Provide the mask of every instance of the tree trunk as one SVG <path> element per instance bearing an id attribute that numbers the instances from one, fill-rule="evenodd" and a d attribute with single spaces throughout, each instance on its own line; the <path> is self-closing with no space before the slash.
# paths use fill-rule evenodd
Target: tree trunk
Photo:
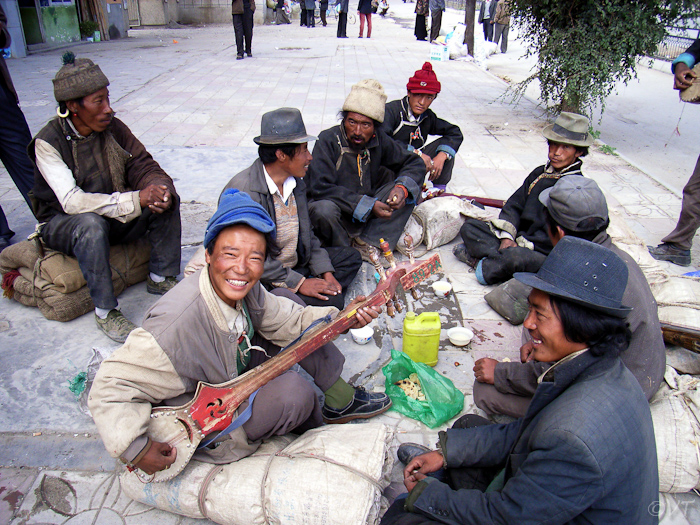
<path id="1" fill-rule="evenodd" d="M 465 24 L 466 28 L 465 33 L 464 42 L 467 46 L 469 55 L 474 57 L 474 32 L 475 18 L 476 0 L 465 0 Z"/>

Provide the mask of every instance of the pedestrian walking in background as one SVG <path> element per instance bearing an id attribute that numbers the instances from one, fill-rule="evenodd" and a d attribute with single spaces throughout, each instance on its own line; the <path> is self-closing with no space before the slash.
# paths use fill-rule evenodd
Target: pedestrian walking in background
<path id="1" fill-rule="evenodd" d="M 415 9 L 416 17 L 414 33 L 418 41 L 425 41 L 428 35 L 427 30 L 427 21 L 426 16 L 430 13 L 429 0 L 416 0 L 416 5 Z"/>
<path id="2" fill-rule="evenodd" d="M 34 183 L 34 169 L 25 150 L 32 139 L 25 117 L 18 105 L 18 98 L 11 79 L 5 60 L 0 53 L 0 116 L 0 158 L 21 194 L 25 199 L 31 211 L 32 208 L 28 195 Z M 10 229 L 4 213 L 0 206 L 0 251 L 9 245 L 14 232 Z M 0 5 L 0 49 L 9 48 L 11 40 L 10 34 L 6 27 L 6 16 Z"/>
<path id="3" fill-rule="evenodd" d="M 445 9 L 445 0 L 429 0 L 429 4 L 431 15 L 431 21 L 430 42 L 435 41 L 438 37 L 440 33 L 441 26 L 442 14 Z"/>
<path id="4" fill-rule="evenodd" d="M 254 0 L 232 0 L 232 13 L 234 30 L 237 49 L 237 60 L 242 60 L 244 57 L 244 51 L 250 58 L 252 55 L 253 14 L 255 10 L 255 4 Z"/>
<path id="5" fill-rule="evenodd" d="M 315 0 L 303 0 L 305 5 L 306 13 L 306 27 L 315 27 L 315 23 L 314 16 L 316 5 Z"/>
<path id="6" fill-rule="evenodd" d="M 285 0 L 278 0 L 276 8 L 276 24 L 278 25 L 287 24 L 291 24 L 291 21 L 284 8 L 285 6 Z"/>
<path id="7" fill-rule="evenodd" d="M 327 0 L 325 1 L 320 1 L 320 17 L 322 25 L 325 27 L 327 26 L 326 13 L 328 9 L 329 4 Z"/>
<path id="8" fill-rule="evenodd" d="M 478 22 L 482 24 L 483 28 L 484 36 L 485 41 L 493 41 L 493 26 L 491 22 L 494 19 L 497 2 L 497 0 L 484 0 L 481 5 L 478 18 Z"/>
<path id="9" fill-rule="evenodd" d="M 363 38 L 364 28 L 366 19 L 367 25 L 367 38 L 371 38 L 372 26 L 371 16 L 372 14 L 372 4 L 371 0 L 359 0 L 358 7 L 358 13 L 360 21 L 360 29 L 359 38 Z"/>
<path id="10" fill-rule="evenodd" d="M 507 2 L 509 0 L 498 0 L 495 15 L 492 21 L 495 27 L 494 28 L 493 42 L 498 45 L 499 40 L 501 40 L 501 53 L 506 53 L 507 49 L 510 18 L 510 7 Z"/>
<path id="11" fill-rule="evenodd" d="M 337 38 L 348 38 L 346 33 L 347 21 L 347 17 L 349 9 L 349 0 L 340 0 L 336 3 L 341 7 L 338 16 Z"/>

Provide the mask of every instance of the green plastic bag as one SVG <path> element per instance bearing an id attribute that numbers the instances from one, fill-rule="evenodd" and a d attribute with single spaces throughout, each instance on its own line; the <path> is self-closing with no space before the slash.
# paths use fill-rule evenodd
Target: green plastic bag
<path id="1" fill-rule="evenodd" d="M 430 428 L 434 428 L 442 424 L 462 411 L 464 403 L 464 394 L 453 385 L 452 381 L 440 374 L 432 368 L 423 363 L 417 363 L 413 361 L 403 352 L 392 350 L 392 361 L 382 368 L 386 381 L 386 391 L 393 403 L 392 408 L 411 418 L 421 421 Z M 418 401 L 408 397 L 395 383 L 400 380 L 407 379 L 411 373 L 417 373 L 426 401 Z"/>

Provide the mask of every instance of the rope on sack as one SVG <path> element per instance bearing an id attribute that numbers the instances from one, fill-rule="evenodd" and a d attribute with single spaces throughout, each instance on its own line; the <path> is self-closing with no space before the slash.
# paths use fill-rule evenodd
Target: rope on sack
<path id="1" fill-rule="evenodd" d="M 209 519 L 206 510 L 206 494 L 208 490 L 209 485 L 213 480 L 223 469 L 225 465 L 215 465 L 209 472 L 203 481 L 199 491 L 198 498 L 198 507 L 200 512 L 205 518 Z"/>

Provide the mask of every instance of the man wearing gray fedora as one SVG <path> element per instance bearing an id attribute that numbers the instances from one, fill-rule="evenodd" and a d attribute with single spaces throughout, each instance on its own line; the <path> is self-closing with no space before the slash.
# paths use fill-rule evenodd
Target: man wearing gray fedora
<path id="1" fill-rule="evenodd" d="M 542 132 L 548 143 L 548 162 L 532 171 L 521 186 L 505 203 L 498 218 L 487 222 L 476 219 L 467 219 L 459 232 L 464 243 L 456 245 L 453 251 L 456 257 L 475 269 L 477 280 L 484 285 L 496 284 L 509 280 L 517 271 L 537 271 L 552 248 L 546 229 L 544 209 L 538 198 L 542 191 L 553 186 L 557 180 L 566 175 L 581 175 L 582 157 L 587 155 L 589 146 L 594 142 L 589 132 L 589 120 L 584 116 L 572 113 L 562 112 L 553 124 L 547 126 Z"/>
<path id="2" fill-rule="evenodd" d="M 631 333 L 631 338 L 628 348 L 620 358 L 636 378 L 648 401 L 656 393 L 662 381 L 665 370 L 665 348 L 658 316 L 658 307 L 642 270 L 630 255 L 614 245 L 606 230 L 609 224 L 608 209 L 604 194 L 594 180 L 583 177 L 563 177 L 551 188 L 544 190 L 538 198 L 545 207 L 547 227 L 552 244 L 556 246 L 563 238 L 568 236 L 582 238 L 608 248 L 621 258 L 627 267 L 629 276 L 623 297 L 623 303 L 633 308 L 627 319 Z M 475 362 L 475 381 L 473 389 L 475 405 L 490 414 L 504 414 L 516 417 L 523 417 L 537 388 L 538 378 L 553 364 L 532 360 L 533 345 L 530 340 L 521 347 L 521 362 L 499 362 L 490 358 L 481 358 Z"/>
<path id="3" fill-rule="evenodd" d="M 349 246 L 322 247 L 311 226 L 304 179 L 312 158 L 306 143 L 317 139 L 307 133 L 300 111 L 295 108 L 281 108 L 264 114 L 261 123 L 261 135 L 253 139 L 258 146 L 259 157 L 251 166 L 234 176 L 223 190 L 235 188 L 248 194 L 265 209 L 275 223 L 277 228 L 276 241 L 279 254 L 268 255 L 261 281 L 268 289 L 285 288 L 297 294 L 307 305 L 320 306 L 334 306 L 342 310 L 344 306 L 345 292 L 354 279 L 362 263 L 360 252 Z"/>
<path id="4" fill-rule="evenodd" d="M 556 246 L 537 273 L 516 273 L 514 278 L 533 288 L 529 296 L 529 312 L 524 324 L 532 338 L 534 360 L 556 363 L 539 377 L 536 392 L 524 418 L 505 424 L 494 424 L 474 414 L 463 416 L 447 431 L 439 432 L 437 449 L 407 459 L 403 482 L 410 493 L 396 501 L 382 518 L 382 525 L 515 523 L 653 525 L 658 523 L 658 514 L 652 511 L 658 499 L 659 485 L 655 438 L 649 405 L 636 379 L 620 359 L 630 340 L 626 319 L 632 309 L 622 301 L 628 278 L 627 266 L 616 254 L 600 245 L 566 235 Z"/>

